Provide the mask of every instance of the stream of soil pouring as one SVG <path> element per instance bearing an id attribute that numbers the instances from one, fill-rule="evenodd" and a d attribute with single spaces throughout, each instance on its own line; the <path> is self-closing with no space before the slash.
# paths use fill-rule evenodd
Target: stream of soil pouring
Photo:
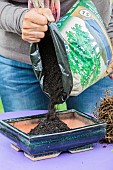
<path id="1" fill-rule="evenodd" d="M 97 109 L 98 113 L 99 113 L 98 115 L 98 119 L 102 121 L 107 123 L 106 132 L 106 136 L 99 142 L 102 143 L 113 143 L 113 95 L 108 95 L 108 94 L 110 90 L 109 89 L 106 91 L 106 95 L 105 98 L 101 99 L 100 105 Z"/>
<path id="2" fill-rule="evenodd" d="M 55 110 L 55 104 L 58 104 L 61 100 L 61 98 L 65 98 L 65 94 L 63 88 L 60 68 L 59 68 L 57 60 L 56 55 L 53 44 L 51 36 L 49 31 L 47 31 L 45 37 L 38 44 L 42 62 L 44 79 L 44 86 L 43 88 L 45 92 L 49 94 L 50 98 L 50 102 L 48 112 L 47 117 L 44 121 L 40 121 L 40 122 L 35 128 L 30 131 L 29 135 L 45 134 L 59 132 L 66 131 L 70 129 L 66 124 L 57 117 Z"/>

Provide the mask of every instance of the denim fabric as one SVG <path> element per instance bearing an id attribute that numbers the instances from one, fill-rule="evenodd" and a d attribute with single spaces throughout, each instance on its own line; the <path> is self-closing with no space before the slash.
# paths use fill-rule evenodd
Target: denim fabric
<path id="1" fill-rule="evenodd" d="M 79 95 L 75 97 L 70 97 L 68 101 L 67 99 L 67 103 L 68 109 L 75 108 L 75 109 L 80 111 L 82 112 L 91 113 L 95 112 L 96 106 L 96 102 L 99 107 L 100 102 L 100 98 L 106 97 L 105 96 L 105 90 L 112 88 L 113 88 L 113 80 L 112 80 L 108 77 L 105 78 L 99 81 L 87 89 Z"/>
<path id="2" fill-rule="evenodd" d="M 39 82 L 36 78 L 33 71 L 32 67 L 30 65 L 19 62 L 5 58 L 5 57 L 0 56 L 0 94 L 4 107 L 5 112 L 11 111 L 24 110 L 33 110 L 37 109 L 38 110 L 43 110 L 48 109 L 49 100 L 46 96 L 42 91 L 40 87 Z M 108 76 L 100 81 L 90 87 L 83 92 L 78 96 L 74 97 L 69 97 L 67 101 L 67 105 L 68 109 L 74 109 L 78 110 L 82 112 L 92 113 L 94 110 L 96 105 L 96 101 L 99 105 L 100 97 L 104 97 L 104 93 L 106 89 L 113 87 L 113 82 Z"/>
<path id="3" fill-rule="evenodd" d="M 10 111 L 25 110 L 30 110 L 37 109 L 42 110 L 48 109 L 48 104 L 49 100 L 46 96 L 42 91 L 40 87 L 39 82 L 36 78 L 33 71 L 32 66 L 23 63 L 8 59 L 4 57 L 0 56 L 0 94 L 4 108 L 5 113 L 6 112 Z"/>

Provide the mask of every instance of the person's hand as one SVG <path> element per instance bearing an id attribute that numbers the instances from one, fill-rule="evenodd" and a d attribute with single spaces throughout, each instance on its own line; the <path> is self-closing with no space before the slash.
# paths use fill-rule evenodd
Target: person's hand
<path id="1" fill-rule="evenodd" d="M 113 38 L 111 38 L 111 42 L 112 50 L 112 58 L 110 62 L 110 63 L 106 72 L 111 79 L 113 80 Z"/>
<path id="2" fill-rule="evenodd" d="M 112 59 L 107 70 L 107 72 L 110 78 L 113 80 L 113 59 Z"/>
<path id="3" fill-rule="evenodd" d="M 23 19 L 22 30 L 22 38 L 23 40 L 28 42 L 31 43 L 39 42 L 43 37 L 44 39 L 45 33 L 48 29 L 47 22 L 48 24 L 48 20 L 50 22 L 54 22 L 55 20 L 50 9 L 46 8 L 33 8 L 25 14 Z"/>
<path id="4" fill-rule="evenodd" d="M 51 9 L 53 15 L 55 19 L 55 21 L 58 21 L 60 17 L 60 0 L 28 0 L 28 8 L 30 9 L 34 7 L 35 8 L 47 8 Z"/>

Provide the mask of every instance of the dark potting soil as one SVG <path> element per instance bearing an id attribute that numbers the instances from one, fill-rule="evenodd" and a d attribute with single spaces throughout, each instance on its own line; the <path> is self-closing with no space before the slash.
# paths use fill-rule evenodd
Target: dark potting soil
<path id="1" fill-rule="evenodd" d="M 70 129 L 65 123 L 58 119 L 60 118 L 57 117 L 53 120 L 49 120 L 45 119 L 44 121 L 40 121 L 38 125 L 39 126 L 36 126 L 33 130 L 32 128 L 29 134 L 30 135 L 47 134 L 52 133 L 56 133 L 70 130 Z"/>
<path id="2" fill-rule="evenodd" d="M 62 81 L 62 75 L 58 64 L 54 46 L 53 43 L 49 30 L 46 33 L 44 38 L 38 44 L 40 54 L 42 62 L 44 79 L 43 88 L 43 89 L 48 95 L 50 99 L 50 103 L 46 120 L 42 122 L 42 121 L 33 129 L 31 130 L 29 134 L 31 135 L 44 134 L 59 132 L 65 131 L 69 130 L 69 127 L 56 116 L 55 108 L 55 104 L 61 103 L 66 99 L 66 95 L 64 92 Z"/>
<path id="3" fill-rule="evenodd" d="M 38 43 L 40 55 L 41 57 L 43 69 L 44 81 L 43 89 L 48 95 L 50 99 L 50 107 L 49 109 L 53 108 L 55 104 L 61 103 L 63 102 L 62 99 L 66 100 L 66 94 L 64 92 L 62 80 L 62 74 L 59 66 L 57 60 L 57 58 L 54 46 L 53 41 L 51 37 L 51 35 L 49 29 L 46 33 L 44 38 Z"/>

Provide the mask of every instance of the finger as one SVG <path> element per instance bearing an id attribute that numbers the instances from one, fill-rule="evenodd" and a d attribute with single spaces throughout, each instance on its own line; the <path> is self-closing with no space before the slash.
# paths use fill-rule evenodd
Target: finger
<path id="1" fill-rule="evenodd" d="M 37 27 L 33 28 L 30 29 L 31 33 L 32 31 L 37 32 L 46 32 L 48 30 L 48 26 L 47 25 L 43 26 L 38 25 Z"/>
<path id="2" fill-rule="evenodd" d="M 40 39 L 44 38 L 45 34 L 44 32 L 32 32 L 30 33 L 29 31 L 28 33 L 24 33 L 22 36 L 23 41 L 24 40 L 29 39 L 31 38 L 32 40 L 33 38 L 36 39 Z"/>
<path id="3" fill-rule="evenodd" d="M 109 66 L 106 72 L 109 74 L 113 72 L 113 61 L 110 65 L 109 63 Z"/>
<path id="4" fill-rule="evenodd" d="M 112 67 L 109 66 L 107 70 L 106 71 L 108 75 L 112 73 L 113 71 Z"/>
<path id="5" fill-rule="evenodd" d="M 40 25 L 33 23 L 29 22 L 29 25 L 28 23 L 24 23 L 22 28 L 25 29 L 29 30 L 30 31 L 40 31 L 44 32 L 48 30 L 48 26 L 46 25 Z"/>
<path id="6" fill-rule="evenodd" d="M 46 25 L 48 22 L 47 17 L 46 17 L 43 15 L 39 13 L 38 12 L 39 9 L 35 8 L 32 9 L 28 12 L 25 14 L 23 21 L 23 25 L 26 23 L 31 23 L 29 22 L 36 24 L 42 25 Z"/>
<path id="7" fill-rule="evenodd" d="M 112 59 L 108 67 L 107 71 L 106 71 L 110 78 L 113 79 L 113 59 Z"/>
<path id="8" fill-rule="evenodd" d="M 49 22 L 54 22 L 55 20 L 50 9 L 46 8 L 39 8 L 38 11 L 38 13 L 46 17 Z"/>
<path id="9" fill-rule="evenodd" d="M 109 74 L 110 79 L 112 79 L 113 81 L 113 72 Z"/>
<path id="10" fill-rule="evenodd" d="M 26 41 L 30 43 L 36 43 L 41 41 L 41 39 L 29 38 L 27 38 L 23 41 Z"/>
<path id="11" fill-rule="evenodd" d="M 44 38 L 45 34 L 44 32 L 32 32 L 26 35 L 28 36 L 25 37 L 29 38 L 33 38 L 37 39 L 38 38 L 39 39 Z"/>

